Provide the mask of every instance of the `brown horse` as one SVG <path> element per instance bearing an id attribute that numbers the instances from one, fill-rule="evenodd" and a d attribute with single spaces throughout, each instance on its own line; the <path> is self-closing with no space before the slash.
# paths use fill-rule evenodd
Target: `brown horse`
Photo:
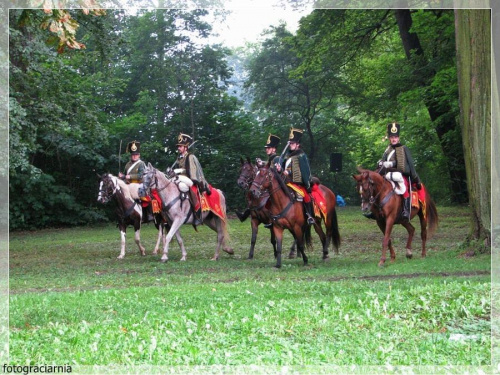
<path id="1" fill-rule="evenodd" d="M 244 190 L 251 218 L 251 227 L 252 231 L 251 242 L 248 259 L 253 259 L 258 230 L 259 225 L 262 223 L 266 225 L 272 224 L 271 214 L 265 206 L 269 199 L 269 192 L 265 192 L 258 198 L 254 198 L 252 194 L 248 191 L 253 181 L 258 170 L 257 165 L 253 165 L 248 157 L 246 160 L 240 159 L 241 165 L 240 170 L 240 174 L 237 180 L 238 186 Z M 270 240 L 273 247 L 275 259 L 277 255 L 276 239 L 271 226 L 271 238 Z M 290 249 L 289 257 L 290 259 L 295 258 L 296 254 L 295 249 L 296 245 L 295 240 Z"/>
<path id="2" fill-rule="evenodd" d="M 304 250 L 304 245 L 310 248 L 311 244 L 310 232 L 305 215 L 304 208 L 302 202 L 297 201 L 275 168 L 270 168 L 269 163 L 265 166 L 260 168 L 253 181 L 250 191 L 255 198 L 259 198 L 266 190 L 269 191 L 271 203 L 269 209 L 273 223 L 273 229 L 277 242 L 277 262 L 275 268 L 281 268 L 281 258 L 282 242 L 284 229 L 288 229 L 291 233 L 296 241 L 298 253 L 301 254 L 305 265 L 309 262 Z M 316 231 L 320 237 L 323 247 L 323 260 L 328 259 L 328 248 L 331 241 L 336 250 L 340 245 L 340 237 L 338 229 L 337 217 L 335 209 L 336 201 L 335 195 L 330 189 L 320 184 L 319 187 L 325 197 L 327 206 L 327 212 L 325 225 L 327 234 L 325 234 L 321 226 L 322 218 L 316 216 L 314 226 Z"/>
<path id="3" fill-rule="evenodd" d="M 379 262 L 379 266 L 385 265 L 387 248 L 389 248 L 392 262 L 395 260 L 395 253 L 391 239 L 391 234 L 394 224 L 400 224 L 405 227 L 408 232 L 408 238 L 406 246 L 406 257 L 411 260 L 412 256 L 411 246 L 415 230 L 415 228 L 408 219 L 404 219 L 399 216 L 402 209 L 403 201 L 402 196 L 396 194 L 392 184 L 377 172 L 358 168 L 360 175 L 353 175 L 357 185 L 357 190 L 361 197 L 361 208 L 363 212 L 367 213 L 371 211 L 376 220 L 379 227 L 384 234 L 382 249 L 382 256 Z M 419 207 L 417 208 L 412 205 L 410 219 L 417 215 L 419 216 L 421 228 L 422 252 L 421 256 L 426 257 L 426 242 L 428 237 L 432 236 L 438 225 L 438 216 L 435 204 L 422 183 L 425 194 L 425 202 L 419 201 Z"/>

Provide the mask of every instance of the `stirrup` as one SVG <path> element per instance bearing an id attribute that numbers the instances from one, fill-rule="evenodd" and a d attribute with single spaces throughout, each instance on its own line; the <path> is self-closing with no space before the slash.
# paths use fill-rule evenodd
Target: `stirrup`
<path id="1" fill-rule="evenodd" d="M 307 221 L 308 224 L 311 225 L 315 223 L 315 219 L 310 215 L 306 215 L 308 216 Z"/>

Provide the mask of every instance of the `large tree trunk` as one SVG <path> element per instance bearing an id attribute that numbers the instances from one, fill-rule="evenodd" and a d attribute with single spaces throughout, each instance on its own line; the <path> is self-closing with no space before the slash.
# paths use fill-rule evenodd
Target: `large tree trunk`
<path id="1" fill-rule="evenodd" d="M 433 97 L 427 95 L 423 99 L 429 113 L 431 120 L 435 125 L 437 135 L 439 140 L 444 154 L 447 160 L 447 165 L 451 180 L 452 200 L 456 203 L 467 203 L 466 173 L 464 167 L 463 152 L 457 152 L 456 145 L 449 141 L 449 135 L 453 133 L 459 127 L 451 110 L 451 106 L 445 106 L 442 102 Z M 423 87 L 427 87 L 436 73 L 435 71 L 427 68 L 423 49 L 416 33 L 410 32 L 412 24 L 412 19 L 410 10 L 406 9 L 396 9 L 395 13 L 400 35 L 407 58 L 414 67 L 415 77 L 417 84 Z"/>
<path id="2" fill-rule="evenodd" d="M 455 9 L 455 19 L 458 77 L 460 102 L 460 118 L 465 155 L 465 163 L 470 204 L 473 214 L 473 227 L 471 233 L 471 239 L 485 239 L 487 245 L 490 244 L 491 230 L 491 135 L 491 62 L 491 12 L 487 9 Z"/>

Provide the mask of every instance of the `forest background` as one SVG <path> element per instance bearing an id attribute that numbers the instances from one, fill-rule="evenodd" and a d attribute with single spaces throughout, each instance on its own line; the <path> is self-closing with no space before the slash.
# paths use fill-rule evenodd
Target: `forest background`
<path id="1" fill-rule="evenodd" d="M 317 9 L 301 19 L 297 32 L 291 33 L 283 22 L 266 29 L 264 43 L 247 43 L 244 47 L 231 49 L 219 44 L 208 44 L 214 18 L 222 23 L 227 11 L 159 9 L 129 11 L 109 9 L 99 14 L 70 10 L 66 12 L 75 22 L 76 40 L 86 48 L 56 48 L 60 40 L 51 30 L 51 14 L 38 10 L 9 9 L 10 52 L 9 93 L 9 224 L 11 230 L 89 224 L 113 218 L 113 208 L 97 205 L 97 172 L 117 173 L 127 160 L 123 145 L 133 138 L 142 142 L 141 158 L 163 170 L 175 160 L 175 143 L 179 132 L 191 133 L 197 141 L 195 149 L 209 182 L 226 193 L 229 210 L 244 207 L 243 193 L 235 184 L 241 157 L 266 157 L 263 148 L 269 132 L 281 136 L 284 147 L 290 127 L 304 128 L 303 148 L 309 156 L 313 173 L 351 204 L 358 204 L 351 176 L 358 166 L 373 169 L 387 146 L 385 135 L 388 121 L 402 122 L 402 141 L 411 149 L 419 175 L 439 205 L 468 204 L 465 151 L 460 123 L 459 83 L 454 9 L 436 9 Z M 332 172 L 330 168 L 331 153 L 342 153 L 342 171 Z"/>

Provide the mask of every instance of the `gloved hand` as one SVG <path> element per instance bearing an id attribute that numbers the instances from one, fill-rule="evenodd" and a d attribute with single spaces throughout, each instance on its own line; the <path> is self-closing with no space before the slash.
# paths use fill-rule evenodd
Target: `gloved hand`
<path id="1" fill-rule="evenodd" d="M 167 178 L 171 179 L 175 177 L 176 175 L 174 171 L 170 168 L 168 168 L 166 172 L 166 174 Z"/>
<path id="2" fill-rule="evenodd" d="M 312 193 L 312 190 L 310 186 L 306 188 L 307 193 L 310 194 Z"/>
<path id="3" fill-rule="evenodd" d="M 385 161 L 384 163 L 383 161 L 383 166 L 386 168 L 392 168 L 394 163 L 391 161 Z"/>
<path id="4" fill-rule="evenodd" d="M 377 163 L 377 167 L 380 168 L 383 166 L 383 161 L 381 160 L 380 159 Z"/>
<path id="5" fill-rule="evenodd" d="M 417 190 L 421 190 L 422 186 L 420 182 L 417 182 L 416 185 Z"/>

